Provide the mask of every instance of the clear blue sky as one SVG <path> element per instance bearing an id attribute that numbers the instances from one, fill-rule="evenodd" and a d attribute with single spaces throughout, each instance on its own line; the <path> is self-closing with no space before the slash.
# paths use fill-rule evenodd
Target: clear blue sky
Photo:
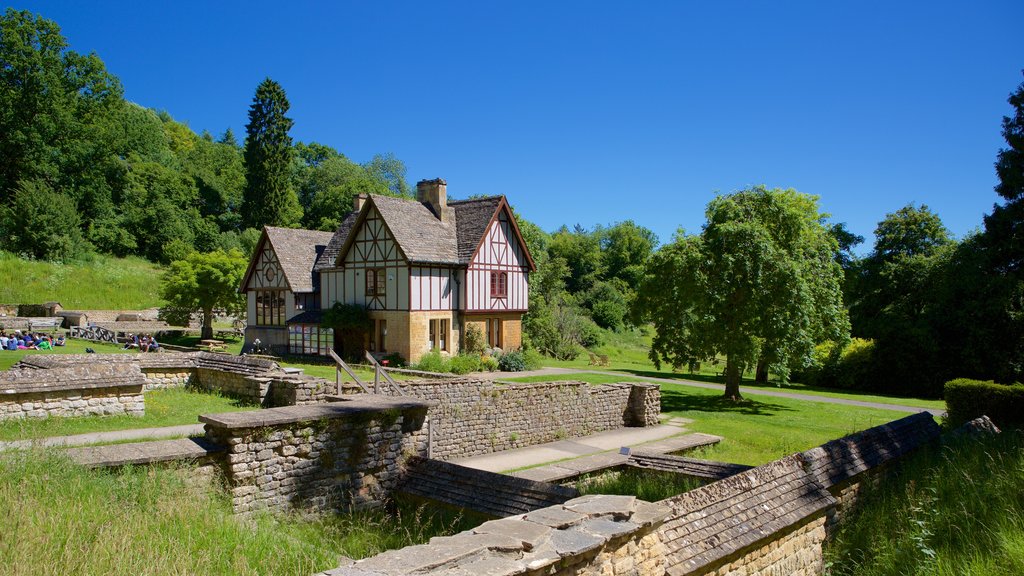
<path id="1" fill-rule="evenodd" d="M 295 140 L 325 142 L 361 163 L 378 153 L 393 152 L 407 164 L 409 181 L 443 176 L 452 197 L 504 193 L 523 215 L 549 231 L 563 224 L 590 227 L 633 218 L 667 241 L 679 226 L 696 233 L 704 221 L 703 208 L 714 195 L 761 183 L 819 195 L 824 209 L 869 240 L 883 215 L 911 202 L 929 204 L 959 238 L 977 226 L 996 200 L 993 161 L 1001 144 L 1000 121 L 1010 110 L 1005 98 L 1022 81 L 1024 1 L 982 2 L 634 2 L 95 2 L 28 2 L 15 4 L 59 22 L 75 51 L 95 51 L 122 81 L 129 100 L 168 112 L 196 130 L 220 134 L 229 126 L 242 136 L 255 86 L 268 75 L 283 85 L 291 102 Z"/>

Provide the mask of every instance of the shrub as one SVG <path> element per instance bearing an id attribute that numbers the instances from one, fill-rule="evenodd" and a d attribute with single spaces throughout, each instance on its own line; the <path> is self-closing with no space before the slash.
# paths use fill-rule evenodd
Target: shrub
<path id="1" fill-rule="evenodd" d="M 538 352 L 534 350 L 525 350 L 523 353 L 525 364 L 525 370 L 536 370 L 542 368 L 542 355 Z"/>
<path id="2" fill-rule="evenodd" d="M 492 356 L 486 356 L 481 358 L 480 364 L 482 370 L 491 371 L 496 371 L 499 367 L 499 363 L 497 359 Z"/>
<path id="3" fill-rule="evenodd" d="M 806 384 L 820 386 L 853 389 L 863 389 L 870 388 L 872 382 L 871 373 L 873 362 L 874 341 L 854 337 L 843 348 L 833 341 L 828 341 L 815 346 L 811 365 L 795 373 L 795 378 Z"/>
<path id="4" fill-rule="evenodd" d="M 523 352 L 516 350 L 502 354 L 498 359 L 499 368 L 503 371 L 513 372 L 517 372 L 526 370 L 526 360 Z"/>
<path id="5" fill-rule="evenodd" d="M 450 370 L 452 373 L 460 375 L 480 371 L 481 365 L 481 357 L 477 354 L 461 354 L 451 358 L 449 362 Z"/>
<path id="6" fill-rule="evenodd" d="M 419 362 L 413 368 L 423 371 L 431 372 L 446 373 L 450 372 L 450 365 L 448 360 L 442 357 L 439 351 L 435 349 L 426 354 L 421 357 Z"/>
<path id="7" fill-rule="evenodd" d="M 982 381 L 967 379 L 956 379 L 946 383 L 944 388 L 949 424 L 955 426 L 986 414 L 997 426 L 1018 428 L 1024 426 L 1024 385 L 1019 384 L 1009 385 L 998 384 L 991 381 Z"/>
<path id="8" fill-rule="evenodd" d="M 467 352 L 479 354 L 483 352 L 485 347 L 484 335 L 482 330 L 477 324 L 471 324 L 467 326 L 465 334 L 465 346 Z"/>
<path id="9" fill-rule="evenodd" d="M 402 367 L 406 366 L 406 362 L 404 358 L 401 354 L 395 352 L 386 355 L 380 360 L 387 361 L 389 367 Z"/>

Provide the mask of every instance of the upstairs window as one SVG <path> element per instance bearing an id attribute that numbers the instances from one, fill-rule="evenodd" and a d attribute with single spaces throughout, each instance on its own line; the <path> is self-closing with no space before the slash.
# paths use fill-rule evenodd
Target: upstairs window
<path id="1" fill-rule="evenodd" d="M 492 271 L 490 274 L 490 290 L 492 298 L 507 298 L 507 291 L 508 277 L 506 272 L 500 272 Z"/>
<path id="2" fill-rule="evenodd" d="M 382 268 L 377 269 L 368 269 L 365 271 L 366 277 L 366 296 L 382 296 L 386 294 L 386 271 Z"/>

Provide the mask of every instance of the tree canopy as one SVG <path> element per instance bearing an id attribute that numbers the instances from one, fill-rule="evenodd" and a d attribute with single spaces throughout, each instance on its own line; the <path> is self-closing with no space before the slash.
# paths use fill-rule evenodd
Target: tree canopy
<path id="1" fill-rule="evenodd" d="M 635 303 L 636 316 L 653 324 L 656 330 L 650 356 L 657 366 L 663 361 L 680 366 L 725 355 L 725 396 L 740 399 L 739 383 L 742 371 L 763 356 L 781 374 L 808 361 L 815 342 L 848 333 L 848 322 L 841 298 L 842 271 L 834 259 L 839 245 L 824 225 L 815 197 L 788 190 L 773 190 L 757 187 L 714 199 L 707 207 L 707 222 L 700 235 L 677 234 L 672 243 L 655 252 Z"/>
<path id="2" fill-rule="evenodd" d="M 244 153 L 246 172 L 246 183 L 242 205 L 243 224 L 248 227 L 261 228 L 265 225 L 286 226 L 298 224 L 301 213 L 297 197 L 290 181 L 293 154 L 292 141 L 288 134 L 294 122 L 286 116 L 290 106 L 284 91 L 280 84 L 268 78 L 258 85 L 250 110 Z"/>
<path id="3" fill-rule="evenodd" d="M 238 250 L 218 250 L 208 253 L 193 252 L 183 259 L 172 262 L 164 277 L 160 295 L 168 304 L 160 310 L 160 317 L 173 325 L 187 325 L 192 314 L 200 313 L 202 317 L 202 337 L 208 339 L 213 337 L 213 316 L 215 310 L 223 310 L 228 316 L 244 313 L 246 303 L 245 295 L 238 292 L 247 264 L 247 258 Z"/>

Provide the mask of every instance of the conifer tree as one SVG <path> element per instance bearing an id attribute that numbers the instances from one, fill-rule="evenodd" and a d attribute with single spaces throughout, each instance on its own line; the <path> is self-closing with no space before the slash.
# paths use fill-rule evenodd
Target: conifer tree
<path id="1" fill-rule="evenodd" d="M 238 143 L 232 129 L 229 126 L 218 141 L 218 143 L 223 144 L 229 145 L 234 147 L 238 147 Z"/>
<path id="2" fill-rule="evenodd" d="M 291 183 L 292 141 L 288 133 L 293 124 L 292 120 L 285 115 L 290 107 L 284 91 L 280 84 L 267 77 L 257 88 L 249 113 L 244 153 L 246 172 L 246 182 L 241 209 L 244 227 L 260 228 L 265 225 L 282 226 L 296 225 L 301 216 L 301 211 L 296 194 Z"/>

